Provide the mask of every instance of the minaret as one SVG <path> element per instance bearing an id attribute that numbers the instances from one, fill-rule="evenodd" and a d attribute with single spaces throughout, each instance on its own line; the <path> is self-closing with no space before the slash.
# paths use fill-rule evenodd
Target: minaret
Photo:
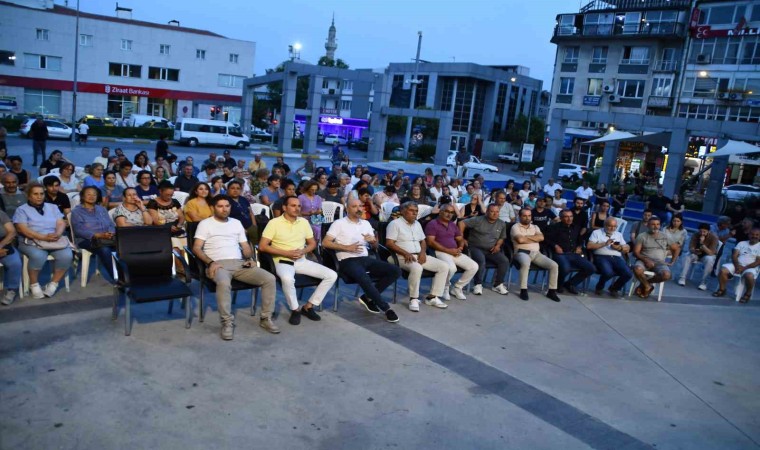
<path id="1" fill-rule="evenodd" d="M 334 24 L 334 12 L 333 14 L 332 22 L 328 32 L 328 36 L 327 40 L 325 44 L 326 54 L 325 56 L 330 60 L 335 61 L 335 52 L 337 48 L 336 33 L 336 28 Z"/>

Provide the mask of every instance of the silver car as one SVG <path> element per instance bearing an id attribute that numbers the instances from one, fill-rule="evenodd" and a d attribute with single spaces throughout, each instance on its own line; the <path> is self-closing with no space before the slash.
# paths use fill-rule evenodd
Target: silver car
<path id="1" fill-rule="evenodd" d="M 760 197 L 760 187 L 752 185 L 742 184 L 735 184 L 723 188 L 722 192 L 726 197 L 728 201 L 741 201 L 749 197 L 755 196 Z"/>
<path id="2" fill-rule="evenodd" d="M 43 119 L 47 127 L 50 140 L 51 139 L 70 139 L 73 131 L 72 128 L 60 121 L 49 119 Z M 30 137 L 29 134 L 32 125 L 36 119 L 34 118 L 28 118 L 20 125 L 19 134 L 24 137 Z"/>

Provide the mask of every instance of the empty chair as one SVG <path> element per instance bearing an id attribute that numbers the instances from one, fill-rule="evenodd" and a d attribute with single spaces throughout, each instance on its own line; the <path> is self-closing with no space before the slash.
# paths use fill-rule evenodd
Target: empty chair
<path id="1" fill-rule="evenodd" d="M 343 213 L 344 207 L 340 203 L 328 201 L 322 201 L 322 210 L 324 218 L 324 223 L 331 223 L 343 217 Z"/>

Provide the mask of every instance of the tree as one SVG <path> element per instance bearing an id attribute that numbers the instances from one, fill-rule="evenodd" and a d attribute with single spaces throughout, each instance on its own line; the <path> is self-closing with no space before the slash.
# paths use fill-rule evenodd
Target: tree
<path id="1" fill-rule="evenodd" d="M 341 69 L 348 69 L 349 65 L 341 59 L 339 58 L 336 60 L 331 59 L 326 56 L 323 56 L 318 60 L 317 65 L 321 66 L 334 67 Z"/>
<path id="2" fill-rule="evenodd" d="M 528 117 L 522 114 L 520 114 L 506 132 L 503 134 L 502 139 L 510 142 L 514 145 L 518 145 L 522 143 L 526 143 L 525 139 L 528 126 Z M 544 141 L 545 129 L 545 122 L 542 118 L 533 116 L 530 121 L 530 132 L 527 143 L 535 144 L 537 149 L 541 147 Z"/>

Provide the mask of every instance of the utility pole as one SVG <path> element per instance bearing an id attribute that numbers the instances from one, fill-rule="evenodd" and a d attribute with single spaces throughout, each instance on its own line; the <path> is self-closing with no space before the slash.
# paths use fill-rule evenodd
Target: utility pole
<path id="1" fill-rule="evenodd" d="M 72 133 L 71 137 L 72 147 L 76 137 L 76 111 L 78 87 L 78 59 L 79 37 L 80 2 L 77 0 L 75 28 L 75 41 L 74 66 L 72 100 Z"/>
<path id="2" fill-rule="evenodd" d="M 413 79 L 409 81 L 411 88 L 410 109 L 414 110 L 414 105 L 416 94 L 416 87 L 420 82 L 418 79 L 418 73 L 420 56 L 422 37 L 422 32 L 418 30 L 418 41 L 415 62 L 415 69 Z M 412 116 L 408 116 L 404 144 L 404 159 L 407 160 L 409 156 L 409 150 L 412 128 Z"/>

